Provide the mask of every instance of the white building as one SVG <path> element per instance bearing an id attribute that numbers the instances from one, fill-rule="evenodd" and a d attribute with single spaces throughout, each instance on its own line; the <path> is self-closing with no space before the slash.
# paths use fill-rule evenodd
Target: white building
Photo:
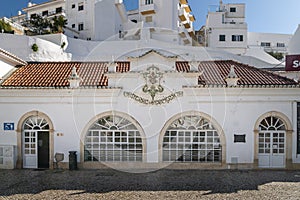
<path id="1" fill-rule="evenodd" d="M 283 56 L 287 54 L 288 45 L 292 35 L 290 34 L 262 33 L 248 32 L 248 29 L 245 17 L 245 4 L 223 4 L 223 1 L 221 0 L 219 5 L 216 10 L 212 10 L 208 12 L 206 21 L 206 25 L 199 31 L 201 36 L 201 43 L 205 46 L 210 47 L 217 48 L 228 51 L 232 53 L 239 54 L 249 55 L 253 56 L 253 51 L 259 51 L 259 54 L 263 55 L 262 51 L 276 53 L 282 53 Z M 265 55 L 266 59 L 267 60 L 276 65 L 280 63 L 274 63 L 275 61 L 272 62 L 272 59 Z"/>
<path id="2" fill-rule="evenodd" d="M 268 64 L 257 58 L 233 54 L 218 49 L 192 46 L 183 40 L 193 37 L 189 32 L 188 20 L 193 21 L 186 1 L 170 2 L 170 8 L 158 1 L 141 1 L 138 12 L 134 11 L 125 14 L 122 1 L 104 1 L 95 3 L 95 11 L 102 8 L 101 3 L 107 3 L 107 10 L 114 13 L 86 13 L 95 19 L 113 16 L 111 20 L 122 24 L 121 33 L 115 25 L 119 23 L 107 24 L 102 32 L 95 26 L 94 35 L 88 35 L 92 39 L 100 34 L 117 32 L 116 36 L 104 41 L 86 41 L 63 36 L 59 34 L 39 37 L 32 37 L 1 34 L 1 48 L 10 49 L 16 56 L 0 49 L 0 67 L 1 71 L 0 92 L 0 168 L 54 168 L 59 160 L 58 166 L 66 168 L 75 161 L 68 158 L 69 152 L 77 152 L 77 160 L 79 168 L 95 168 L 110 167 L 135 172 L 148 171 L 166 167 L 195 169 L 206 168 L 230 169 L 235 168 L 278 168 L 291 169 L 300 168 L 300 87 L 297 82 L 256 68 Z M 85 8 L 90 9 L 88 2 L 75 2 L 69 5 L 74 8 L 74 15 L 84 14 Z M 244 6 L 234 5 L 226 7 L 221 6 L 221 13 L 232 17 Z M 32 52 L 31 44 L 37 44 L 40 49 L 36 52 Z M 164 8 L 171 12 L 165 16 L 160 8 Z M 233 51 L 242 47 L 232 46 Z M 180 33 L 181 24 L 185 31 Z M 226 9 L 233 12 L 226 14 Z M 243 23 L 237 19 L 236 23 Z"/>
<path id="3" fill-rule="evenodd" d="M 205 37 L 208 44 L 204 44 L 209 47 L 220 48 L 236 54 L 245 54 L 247 47 L 247 24 L 245 21 L 245 4 L 224 4 L 220 0 L 220 7 L 215 11 L 210 11 L 207 16 L 205 28 Z"/>
<path id="4" fill-rule="evenodd" d="M 12 155 L 15 148 L 16 157 L 11 156 L 10 167 L 27 168 L 54 168 L 55 155 L 64 155 L 64 159 L 59 163 L 60 167 L 68 167 L 68 151 L 77 151 L 78 166 L 85 168 L 99 168 L 107 166 L 119 169 L 138 171 L 147 171 L 169 166 L 177 168 L 293 168 L 299 167 L 299 120 L 299 85 L 292 80 L 281 77 L 232 60 L 212 60 L 205 48 L 197 47 L 167 46 L 154 40 L 147 43 L 140 41 L 108 41 L 94 49 L 92 54 L 83 62 L 28 62 L 16 67 L 14 72 L 1 81 L 0 94 L 1 123 L 0 138 L 0 167 L 8 167 L 1 158 L 9 160 L 1 151 L 10 148 L 5 155 Z M 114 60 L 104 59 L 107 53 L 116 56 Z M 117 49 L 126 53 L 119 57 L 114 54 Z M 186 57 L 180 53 L 183 50 L 192 54 Z M 92 62 L 94 56 L 99 59 Z"/>
<path id="5" fill-rule="evenodd" d="M 23 8 L 23 10 L 26 14 L 26 19 L 30 19 L 35 16 L 38 15 L 44 17 L 51 18 L 55 16 L 64 15 L 65 15 L 65 0 L 51 0 L 44 3 L 38 4 L 37 4 L 29 2 L 27 7 L 25 8 Z"/>
<path id="6" fill-rule="evenodd" d="M 146 35 L 152 38 L 166 41 L 177 44 L 186 44 L 191 45 L 194 34 L 193 23 L 195 19 L 191 13 L 191 9 L 187 2 L 183 0 L 167 0 L 163 2 L 155 0 L 148 1 L 140 0 L 137 10 L 129 11 L 127 12 L 122 0 L 85 1 L 81 0 L 68 0 L 66 3 L 66 11 L 68 22 L 68 27 L 73 29 L 72 33 L 68 31 L 66 33 L 68 36 L 83 39 L 101 41 L 109 39 L 109 40 L 118 38 L 125 39 L 134 39 L 138 40 Z"/>
<path id="7" fill-rule="evenodd" d="M 262 33 L 248 32 L 248 47 L 251 48 L 258 48 L 262 49 L 267 52 L 276 52 L 281 53 L 284 55 L 286 54 L 288 49 L 288 45 L 293 35 L 291 34 L 287 34 L 267 33 Z"/>
<path id="8" fill-rule="evenodd" d="M 195 20 L 187 0 L 167 0 L 163 1 L 155 0 L 139 0 L 138 9 L 131 11 L 126 11 L 123 0 L 106 0 L 98 1 L 92 0 L 88 1 L 84 0 L 53 0 L 40 4 L 35 4 L 30 2 L 27 7 L 22 10 L 27 14 L 22 18 L 16 17 L 20 22 L 30 18 L 36 15 L 50 17 L 54 15 L 65 15 L 68 23 L 65 30 L 66 36 L 88 40 L 103 41 L 109 39 L 114 39 L 118 38 L 125 39 L 139 39 L 144 36 L 177 44 L 192 45 L 195 38 L 193 24 Z"/>

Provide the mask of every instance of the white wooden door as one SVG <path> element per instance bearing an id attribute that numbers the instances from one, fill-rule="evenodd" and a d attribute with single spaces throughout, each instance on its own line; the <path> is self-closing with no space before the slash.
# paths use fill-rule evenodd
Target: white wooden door
<path id="1" fill-rule="evenodd" d="M 36 168 L 38 167 L 37 148 L 37 131 L 24 131 L 23 134 L 23 168 Z"/>
<path id="2" fill-rule="evenodd" d="M 258 159 L 258 163 L 259 167 L 266 168 L 284 168 L 286 159 L 285 152 L 285 132 L 283 131 L 265 131 L 259 133 Z"/>

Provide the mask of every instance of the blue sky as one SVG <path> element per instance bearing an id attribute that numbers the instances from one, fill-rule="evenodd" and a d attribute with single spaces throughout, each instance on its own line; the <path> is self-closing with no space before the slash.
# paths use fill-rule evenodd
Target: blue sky
<path id="1" fill-rule="evenodd" d="M 223 3 L 246 3 L 246 20 L 248 24 L 248 30 L 251 32 L 258 32 L 281 33 L 286 33 L 290 34 L 294 33 L 300 23 L 300 0 L 223 0 Z M 196 18 L 195 29 L 199 29 L 203 25 L 205 24 L 205 20 L 208 9 L 214 5 L 218 5 L 219 0 L 189 0 L 189 3 Z M 26 7 L 28 0 L 1 0 L 0 11 L 0 17 L 4 16 L 8 16 L 16 15 L 18 10 L 20 10 L 25 7 Z M 124 0 L 129 8 L 136 7 L 138 0 Z M 32 0 L 32 2 L 37 3 L 45 2 L 49 0 Z"/>

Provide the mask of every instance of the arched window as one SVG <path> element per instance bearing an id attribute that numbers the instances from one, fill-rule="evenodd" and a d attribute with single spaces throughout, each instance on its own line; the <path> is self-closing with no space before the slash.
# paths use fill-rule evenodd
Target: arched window
<path id="1" fill-rule="evenodd" d="M 259 130 L 264 131 L 279 130 L 277 131 L 282 130 L 286 130 L 284 123 L 281 119 L 278 118 L 273 116 L 268 116 L 270 117 L 267 117 L 260 122 L 259 126 Z"/>
<path id="2" fill-rule="evenodd" d="M 32 116 L 28 118 L 27 118 L 24 123 L 23 126 L 23 130 L 49 130 L 49 125 L 47 121 L 45 119 L 38 116 Z"/>
<path id="3" fill-rule="evenodd" d="M 99 119 L 91 125 L 85 137 L 84 148 L 84 161 L 104 161 L 119 162 L 124 161 L 135 162 L 142 161 L 143 156 L 143 150 L 142 139 L 139 131 L 132 121 L 123 117 L 114 115 L 108 115 Z"/>
<path id="4" fill-rule="evenodd" d="M 265 118 L 260 122 L 259 127 L 259 136 L 258 134 L 259 140 L 259 145 L 258 150 L 259 154 L 269 154 L 271 153 L 275 155 L 276 154 L 283 154 L 285 151 L 285 132 L 286 128 L 284 122 L 279 118 L 274 116 L 270 116 Z"/>
<path id="5" fill-rule="evenodd" d="M 209 120 L 197 115 L 188 115 L 175 119 L 167 129 L 164 136 L 163 141 L 163 161 L 172 162 L 170 161 L 183 162 L 221 162 L 222 149 L 220 143 L 220 138 L 218 133 Z"/>

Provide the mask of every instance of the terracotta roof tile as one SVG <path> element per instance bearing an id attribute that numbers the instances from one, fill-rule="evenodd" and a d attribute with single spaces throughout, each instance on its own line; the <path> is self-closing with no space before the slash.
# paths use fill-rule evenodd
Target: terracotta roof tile
<path id="1" fill-rule="evenodd" d="M 117 62 L 116 71 L 117 72 L 123 73 L 126 72 L 130 71 L 130 62 Z"/>
<path id="2" fill-rule="evenodd" d="M 69 83 L 68 79 L 71 74 L 72 68 L 76 67 L 77 73 L 82 80 L 80 84 L 82 86 L 100 87 L 108 85 L 108 79 L 105 74 L 108 70 L 109 62 L 32 62 L 19 68 L 0 85 L 3 87 L 68 87 Z M 203 61 L 199 63 L 199 71 L 203 73 L 199 77 L 199 85 L 221 85 L 226 86 L 226 78 L 229 73 L 231 66 L 234 65 L 235 73 L 240 79 L 237 84 L 241 86 L 254 85 L 298 85 L 295 81 L 284 77 L 243 64 L 233 61 Z M 175 62 L 177 71 L 189 73 L 190 69 L 190 64 L 186 61 Z M 130 62 L 117 62 L 116 71 L 121 73 L 130 71 Z"/>
<path id="3" fill-rule="evenodd" d="M 190 66 L 188 61 L 176 61 L 175 66 L 176 66 L 176 70 L 179 72 L 189 72 L 190 70 Z"/>
<path id="4" fill-rule="evenodd" d="M 297 85 L 297 83 L 290 79 L 253 67 L 244 64 L 229 60 L 225 61 L 206 61 L 200 62 L 199 67 L 199 71 L 204 73 L 199 77 L 199 85 L 226 85 L 226 78 L 229 73 L 231 66 L 234 65 L 235 72 L 240 79 L 238 82 L 238 85 Z"/>
<path id="5" fill-rule="evenodd" d="M 103 74 L 107 72 L 107 63 L 103 62 L 42 62 L 38 63 L 31 63 L 18 69 L 7 79 L 2 83 L 2 87 L 69 87 L 68 77 L 71 75 L 71 71 L 74 65 L 76 67 L 77 73 L 82 80 L 80 84 L 82 86 L 107 86 L 107 77 Z"/>

